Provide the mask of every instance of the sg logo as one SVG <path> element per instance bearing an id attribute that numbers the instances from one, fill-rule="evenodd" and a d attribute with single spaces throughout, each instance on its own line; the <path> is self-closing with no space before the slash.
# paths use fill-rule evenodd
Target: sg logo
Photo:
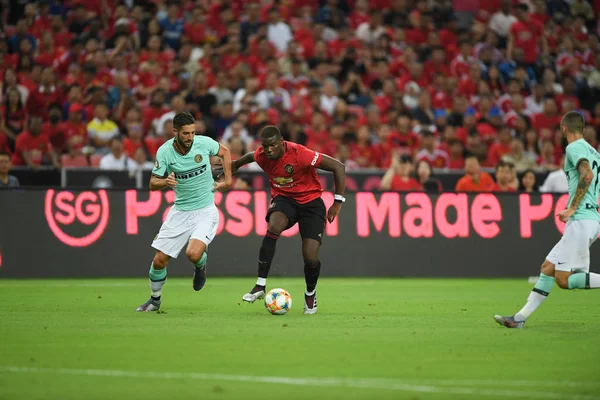
<path id="1" fill-rule="evenodd" d="M 45 215 L 50 229 L 61 242 L 72 247 L 86 247 L 97 241 L 103 234 L 107 226 L 110 214 L 108 197 L 106 191 L 102 190 L 95 192 L 87 191 L 77 194 L 67 191 L 56 192 L 51 189 L 46 192 L 45 203 Z M 71 232 L 78 232 L 77 235 Z"/>

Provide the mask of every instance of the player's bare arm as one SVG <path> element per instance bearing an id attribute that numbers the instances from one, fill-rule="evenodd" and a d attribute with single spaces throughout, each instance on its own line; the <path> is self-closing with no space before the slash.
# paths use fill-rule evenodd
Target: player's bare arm
<path id="1" fill-rule="evenodd" d="M 231 167 L 232 173 L 237 173 L 238 169 L 247 164 L 249 164 L 255 161 L 254 154 L 254 152 L 249 152 L 237 160 L 235 160 L 231 161 Z"/>
<path id="2" fill-rule="evenodd" d="M 334 221 L 338 214 L 340 213 L 343 201 L 343 197 L 345 190 L 345 183 L 346 177 L 344 164 L 338 160 L 324 154 L 323 153 L 319 169 L 321 169 L 332 172 L 334 176 L 335 192 L 336 197 L 334 202 L 329 209 L 327 218 L 330 223 Z"/>
<path id="3" fill-rule="evenodd" d="M 232 183 L 232 164 L 231 157 L 229 149 L 221 144 L 219 144 L 220 148 L 217 156 L 221 158 L 223 167 L 224 175 L 225 179 L 221 181 L 215 183 L 213 191 L 225 191 L 229 189 Z"/>
<path id="4" fill-rule="evenodd" d="M 176 182 L 174 174 L 173 172 L 165 178 L 162 178 L 156 175 L 152 175 L 150 181 L 149 186 L 151 191 L 163 190 L 168 187 L 173 189 L 177 184 L 177 180 Z"/>
<path id="5" fill-rule="evenodd" d="M 591 183 L 594 176 L 589 163 L 587 160 L 581 160 L 578 165 L 579 179 L 577 188 L 575 194 L 571 203 L 570 207 L 558 214 L 559 218 L 562 222 L 566 222 L 577 210 Z"/>

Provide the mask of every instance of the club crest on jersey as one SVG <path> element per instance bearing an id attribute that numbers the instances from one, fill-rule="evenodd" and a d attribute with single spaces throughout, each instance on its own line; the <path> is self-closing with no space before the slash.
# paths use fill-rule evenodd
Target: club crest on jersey
<path id="1" fill-rule="evenodd" d="M 159 164 L 158 160 L 155 160 L 155 161 L 154 165 L 157 170 L 159 168 Z"/>
<path id="2" fill-rule="evenodd" d="M 198 163 L 202 162 L 203 158 L 202 155 L 198 154 L 196 156 L 195 154 L 194 160 L 197 164 Z"/>
<path id="3" fill-rule="evenodd" d="M 287 174 L 292 175 L 294 173 L 294 169 L 292 165 L 290 164 L 286 164 L 284 168 Z"/>

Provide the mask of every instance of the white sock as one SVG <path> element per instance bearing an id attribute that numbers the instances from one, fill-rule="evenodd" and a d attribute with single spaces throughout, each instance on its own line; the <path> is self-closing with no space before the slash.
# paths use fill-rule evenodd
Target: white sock
<path id="1" fill-rule="evenodd" d="M 600 288 L 600 274 L 596 273 L 589 273 L 589 285 L 590 289 L 595 288 Z"/>
<path id="2" fill-rule="evenodd" d="M 166 281 L 162 281 L 158 282 L 150 281 L 151 295 L 153 297 L 160 297 L 162 294 L 162 288 Z"/>
<path id="3" fill-rule="evenodd" d="M 266 278 L 259 278 L 261 277 L 257 278 L 257 280 L 256 285 L 261 286 L 266 286 Z"/>
<path id="4" fill-rule="evenodd" d="M 515 316 L 514 319 L 518 322 L 525 321 L 542 303 L 548 297 L 534 291 L 533 291 L 531 291 L 526 304 Z"/>

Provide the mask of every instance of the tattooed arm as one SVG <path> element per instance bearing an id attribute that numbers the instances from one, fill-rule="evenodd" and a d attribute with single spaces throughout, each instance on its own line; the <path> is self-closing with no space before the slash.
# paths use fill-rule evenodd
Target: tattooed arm
<path id="1" fill-rule="evenodd" d="M 579 206 L 592 181 L 594 176 L 588 161 L 584 159 L 580 161 L 578 165 L 579 179 L 577 189 L 572 200 L 570 208 L 575 211 Z"/>
<path id="2" fill-rule="evenodd" d="M 576 191 L 574 195 L 569 208 L 565 210 L 558 214 L 559 218 L 562 222 L 566 222 L 577 210 L 592 181 L 594 176 L 589 164 L 588 160 L 582 159 L 578 164 L 579 179 Z"/>

